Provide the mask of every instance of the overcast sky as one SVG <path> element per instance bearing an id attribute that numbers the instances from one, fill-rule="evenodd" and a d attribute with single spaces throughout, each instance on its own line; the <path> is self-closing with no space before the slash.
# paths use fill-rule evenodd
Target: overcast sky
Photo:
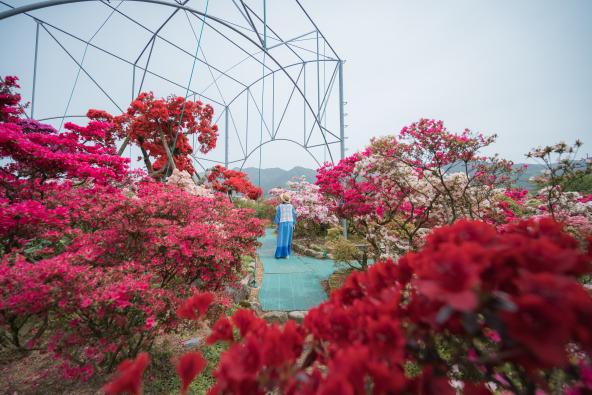
<path id="1" fill-rule="evenodd" d="M 499 0 L 491 1 L 465 0 L 431 1 L 425 0 L 403 1 L 384 0 L 358 1 L 328 0 L 306 0 L 306 5 L 342 57 L 346 59 L 346 96 L 351 150 L 365 145 L 371 136 L 398 132 L 401 127 L 422 117 L 442 119 L 449 129 L 456 131 L 466 128 L 500 136 L 493 150 L 514 161 L 524 161 L 524 155 L 531 147 L 541 144 L 550 144 L 562 139 L 572 143 L 578 137 L 585 141 L 584 150 L 592 154 L 592 0 Z"/>
<path id="2" fill-rule="evenodd" d="M 450 130 L 457 131 L 467 128 L 487 134 L 499 134 L 498 141 L 489 152 L 517 161 L 525 161 L 524 154 L 532 147 L 564 140 L 572 143 L 577 137 L 585 140 L 584 152 L 592 152 L 592 0 L 415 0 L 411 1 L 389 0 L 300 0 L 339 55 L 345 60 L 345 90 L 348 155 L 365 146 L 371 137 L 398 132 L 402 127 L 423 117 L 441 119 Z M 30 18 L 21 17 L 0 22 L 0 74 L 19 74 L 23 80 L 23 97 L 30 99 L 34 34 L 34 24 Z M 77 70 L 70 58 L 68 67 L 52 64 L 62 51 L 46 36 L 40 56 L 51 72 L 38 84 L 39 112 L 44 98 L 47 108 L 60 114 L 65 106 Z M 315 166 L 306 154 L 285 143 L 272 143 L 263 150 L 263 167 Z M 114 83 L 112 95 L 122 102 L 129 102 L 129 86 L 118 81 L 131 74 L 126 68 L 123 72 L 102 60 L 93 60 L 90 53 L 84 63 L 89 69 L 96 68 L 97 78 L 107 77 Z M 84 36 L 89 37 L 103 15 L 91 24 L 79 6 L 36 14 L 85 31 Z M 106 98 L 82 75 L 69 113 L 83 112 L 83 108 L 102 106 Z M 107 25 L 95 41 L 120 46 L 117 53 L 126 53 L 129 33 L 113 21 L 111 31 Z M 286 4 L 285 14 L 270 21 L 288 27 L 300 20 L 287 5 L 293 0 L 268 0 L 278 11 Z M 215 35 L 206 31 L 204 48 L 210 57 L 219 56 L 219 62 L 225 62 L 226 52 L 219 47 L 207 47 Z M 184 80 L 191 65 L 163 56 L 166 71 L 178 69 Z M 143 6 L 147 17 L 157 24 L 165 14 L 153 7 Z M 211 0 L 213 11 L 224 13 L 227 1 Z M 158 90 L 162 96 L 172 92 L 172 88 L 153 87 L 147 79 L 147 88 Z M 186 39 L 188 50 L 196 42 L 191 34 L 176 34 Z M 81 45 L 72 51 L 80 60 L 84 49 Z M 199 8 L 205 1 L 191 0 L 189 4 Z M 205 79 L 205 71 L 198 70 L 196 81 Z M 254 154 L 247 165 L 257 165 L 257 158 Z M 8 2 L 16 6 L 25 3 L 13 0 Z M 109 10 L 101 4 L 101 13 Z"/>

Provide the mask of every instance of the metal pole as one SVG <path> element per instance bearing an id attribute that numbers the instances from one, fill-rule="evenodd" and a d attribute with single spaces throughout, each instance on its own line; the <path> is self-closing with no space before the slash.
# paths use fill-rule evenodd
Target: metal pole
<path id="1" fill-rule="evenodd" d="M 273 132 L 272 140 L 275 139 L 275 73 L 273 73 L 272 76 L 272 134 Z"/>
<path id="2" fill-rule="evenodd" d="M 339 102 L 340 124 L 340 157 L 342 160 L 345 156 L 345 135 L 344 112 L 344 101 L 343 78 L 343 61 L 339 61 Z"/>
<path id="3" fill-rule="evenodd" d="M 38 52 L 39 30 L 39 23 L 37 20 L 36 27 L 36 31 L 35 48 L 34 59 L 33 82 L 32 88 L 31 111 L 31 119 L 34 119 L 35 98 L 36 90 L 37 63 L 38 57 Z"/>
<path id="4" fill-rule="evenodd" d="M 320 115 L 321 104 L 320 99 L 320 75 L 319 46 L 319 35 L 317 30 L 316 41 L 316 55 L 317 77 L 317 117 L 321 116 Z M 322 127 L 321 130 L 322 132 Z"/>
<path id="5" fill-rule="evenodd" d="M 228 115 L 229 108 L 230 107 L 226 106 L 225 111 L 225 163 L 225 167 L 228 168 L 229 162 L 229 113 Z"/>
<path id="6" fill-rule="evenodd" d="M 250 93 L 249 89 L 247 89 L 246 100 L 246 119 L 245 138 L 245 151 L 249 152 L 248 151 L 248 144 L 249 124 L 249 99 Z"/>
<path id="7" fill-rule="evenodd" d="M 343 62 L 341 59 L 339 62 L 339 102 L 340 124 L 340 158 L 344 160 L 345 154 L 345 135 L 344 112 L 344 101 L 343 78 Z M 347 220 L 342 218 L 343 234 L 346 240 L 348 236 L 347 231 Z"/>
<path id="8" fill-rule="evenodd" d="M 303 143 L 306 148 L 307 141 L 306 128 L 306 63 L 304 63 L 303 66 L 303 119 L 304 126 L 303 135 Z"/>

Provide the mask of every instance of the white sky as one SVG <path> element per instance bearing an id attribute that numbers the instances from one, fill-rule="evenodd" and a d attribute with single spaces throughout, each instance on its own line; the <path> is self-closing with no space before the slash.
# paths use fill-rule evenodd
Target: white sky
<path id="1" fill-rule="evenodd" d="M 592 0 L 447 0 L 368 0 L 300 0 L 338 54 L 347 61 L 345 68 L 346 129 L 348 154 L 365 146 L 371 137 L 397 132 L 404 126 L 422 117 L 442 119 L 450 130 L 459 131 L 466 127 L 487 134 L 498 133 L 499 139 L 490 152 L 524 163 L 524 154 L 532 147 L 564 140 L 572 143 L 577 137 L 585 140 L 584 152 L 592 152 L 592 11 Z M 42 32 L 40 58 L 43 62 L 36 114 L 62 115 L 78 70 L 69 58 L 63 62 L 63 52 Z M 22 16 L 0 22 L 0 75 L 15 74 L 21 76 L 24 100 L 30 100 L 34 35 L 34 21 Z M 88 39 L 108 10 L 99 3 L 39 12 L 35 15 L 53 20 L 57 25 L 80 30 Z M 105 61 L 90 51 L 84 63 L 102 83 L 111 83 L 109 91 L 123 108 L 131 97 L 128 82 L 131 70 Z M 261 167 L 314 167 L 314 162 L 300 149 L 293 145 L 275 142 L 264 147 Z M 138 53 L 133 43 L 145 41 L 131 27 L 125 29 L 122 21 L 113 19 L 94 41 L 113 49 L 119 55 Z M 78 82 L 69 113 L 83 113 L 87 107 L 114 108 L 83 74 Z M 294 0 L 268 0 L 271 24 L 297 33 L 302 17 L 292 8 Z M 163 55 L 153 57 L 154 67 L 176 75 L 179 81 L 186 80 L 191 64 L 163 48 Z M 216 40 L 212 31 L 206 31 L 203 47 L 209 58 L 229 67 L 235 60 Z M 180 19 L 170 26 L 170 33 L 190 51 L 196 42 L 187 28 L 182 34 Z M 157 7 L 142 6 L 143 16 L 150 26 L 156 25 L 167 16 Z M 145 87 L 163 96 L 180 91 L 147 78 Z M 210 0 L 211 12 L 226 14 L 232 7 L 230 0 Z M 76 58 L 81 59 L 84 48 L 79 43 L 64 39 Z M 195 85 L 208 79 L 207 71 L 198 69 Z M 190 0 L 189 5 L 201 9 L 205 0 Z M 258 155 L 253 155 L 245 165 L 258 166 Z M 238 153 L 238 143 L 231 140 L 232 154 Z M 252 7 L 262 6 L 262 0 L 249 0 Z M 30 1 L 7 0 L 10 4 L 20 5 Z M 132 3 L 121 6 L 132 10 Z M 299 117 L 300 109 L 291 116 Z M 8 8 L 0 4 L 0 12 Z M 220 158 L 219 150 L 212 155 Z"/>
<path id="2" fill-rule="evenodd" d="M 466 128 L 500 136 L 492 151 L 515 161 L 525 161 L 524 154 L 533 146 L 554 143 L 561 139 L 572 142 L 577 138 L 584 139 L 584 152 L 592 152 L 592 0 L 495 0 L 404 1 L 382 0 L 361 1 L 305 0 L 306 6 L 341 56 L 346 59 L 346 96 L 351 149 L 359 149 L 372 136 L 397 132 L 401 127 L 422 117 L 442 119 L 450 130 L 459 131 Z"/>

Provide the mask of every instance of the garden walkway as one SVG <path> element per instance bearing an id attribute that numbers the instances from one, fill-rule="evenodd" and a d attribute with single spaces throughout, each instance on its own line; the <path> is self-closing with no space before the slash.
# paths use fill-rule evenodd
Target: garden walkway
<path id="1" fill-rule="evenodd" d="M 320 281 L 329 277 L 337 267 L 333 260 L 327 259 L 323 260 L 305 256 L 293 255 L 288 259 L 275 260 L 274 256 L 276 245 L 276 236 L 271 229 L 267 229 L 265 235 L 258 240 L 263 244 L 258 250 L 258 254 L 263 267 L 263 279 L 261 288 L 259 292 L 259 300 L 263 311 L 283 311 L 308 310 L 324 301 L 327 297 L 321 286 Z"/>

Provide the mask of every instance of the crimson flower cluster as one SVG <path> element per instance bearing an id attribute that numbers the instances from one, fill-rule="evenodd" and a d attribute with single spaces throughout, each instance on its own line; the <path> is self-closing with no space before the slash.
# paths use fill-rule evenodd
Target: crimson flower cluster
<path id="1" fill-rule="evenodd" d="M 495 393 L 532 394 L 559 392 L 582 394 L 592 391 L 592 337 L 587 327 L 592 319 L 592 297 L 577 279 L 592 272 L 592 255 L 580 249 L 577 241 L 564 232 L 562 225 L 548 219 L 523 221 L 506 227 L 503 232 L 483 222 L 462 220 L 453 225 L 436 229 L 420 251 L 403 256 L 398 262 L 388 260 L 377 262 L 366 272 L 356 271 L 348 277 L 343 287 L 333 292 L 328 301 L 308 313 L 302 325 L 289 320 L 285 325 L 269 324 L 249 310 L 240 309 L 230 318 L 222 317 L 213 326 L 207 343 L 225 342 L 229 345 L 214 373 L 217 380 L 210 394 L 263 394 L 274 392 L 289 394 L 346 394 L 369 393 L 476 395 Z M 206 294 L 198 294 L 186 301 L 180 309 L 188 319 L 200 320 L 212 298 Z M 184 383 L 193 379 L 201 366 L 201 354 L 184 371 Z"/>
<path id="2" fill-rule="evenodd" d="M 233 192 L 240 193 L 253 200 L 258 199 L 262 194 L 261 189 L 252 184 L 245 173 L 235 170 L 228 169 L 220 165 L 217 165 L 210 169 L 207 179 L 211 186 L 214 190 L 228 194 L 230 197 Z"/>
<path id="3" fill-rule="evenodd" d="M 8 122 L 19 118 L 20 115 L 24 113 L 24 108 L 20 105 L 21 95 L 13 90 L 21 87 L 18 84 L 18 77 L 14 76 L 6 76 L 3 81 L 0 81 L 0 122 Z"/>
<path id="4" fill-rule="evenodd" d="M 214 324 L 207 343 L 226 342 L 230 347 L 222 355 L 215 374 L 217 380 L 210 393 L 264 394 L 271 392 L 290 394 L 346 394 L 369 393 L 476 395 L 495 393 L 534 394 L 557 392 L 584 394 L 592 391 L 592 338 L 588 327 L 592 319 L 592 297 L 578 279 L 592 273 L 592 255 L 580 249 L 577 241 L 564 232 L 562 225 L 549 219 L 523 221 L 506 227 L 503 232 L 483 222 L 462 220 L 453 225 L 436 229 L 420 251 L 406 254 L 397 262 L 390 260 L 377 262 L 366 272 L 355 272 L 348 277 L 343 287 L 333 292 L 329 300 L 309 312 L 302 325 L 289 320 L 285 325 L 269 324 L 249 310 L 240 309 L 230 318 L 222 317 Z M 197 294 L 181 308 L 194 312 L 185 317 L 199 320 L 212 298 Z"/>
<path id="5" fill-rule="evenodd" d="M 66 377 L 86 379 L 98 372 L 111 371 L 122 359 L 132 357 L 151 347 L 156 335 L 176 329 L 179 319 L 175 311 L 181 300 L 199 290 L 212 290 L 219 301 L 224 288 L 235 285 L 241 269 L 241 256 L 254 254 L 258 238 L 263 232 L 261 221 L 254 218 L 252 210 L 236 208 L 223 197 L 202 197 L 189 194 L 175 186 L 155 182 L 149 178 L 136 179 L 128 170 L 128 160 L 117 155 L 114 142 L 112 119 L 106 113 L 92 112 L 93 119 L 85 127 L 67 123 L 65 132 L 60 133 L 51 126 L 18 117 L 16 94 L 5 94 L 0 102 L 1 114 L 12 114 L 0 124 L 0 277 L 0 349 L 41 350 L 50 353 L 63 362 L 62 371 Z M 134 393 L 138 387 L 133 381 L 123 386 Z M 7 79 L 2 91 L 9 91 L 15 80 Z"/>
<path id="6" fill-rule="evenodd" d="M 200 146 L 200 152 L 206 153 L 215 148 L 218 134 L 218 127 L 211 122 L 215 110 L 208 104 L 204 105 L 201 101 L 192 101 L 176 96 L 170 96 L 165 99 L 157 99 L 152 92 L 142 92 L 130 105 L 126 112 L 118 116 L 113 116 L 104 111 L 92 109 L 86 114 L 92 119 L 107 121 L 112 123 L 114 127 L 114 134 L 120 138 L 127 138 L 140 147 L 149 173 L 154 176 L 164 174 L 165 170 L 172 172 L 173 165 L 182 172 L 184 170 L 191 174 L 195 173 L 190 156 L 194 151 L 189 141 L 189 136 L 196 135 Z M 169 163 L 170 156 L 174 163 Z"/>

